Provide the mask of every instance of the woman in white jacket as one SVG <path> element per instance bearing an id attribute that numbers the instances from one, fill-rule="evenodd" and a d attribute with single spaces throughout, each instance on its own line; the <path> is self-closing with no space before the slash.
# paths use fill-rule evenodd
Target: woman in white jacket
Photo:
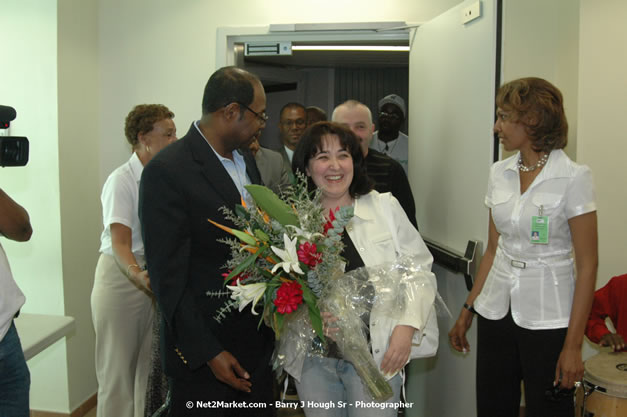
<path id="1" fill-rule="evenodd" d="M 351 131 L 337 123 L 317 123 L 306 131 L 300 141 L 293 158 L 293 169 L 307 174 L 311 190 L 319 187 L 322 191 L 322 203 L 325 209 L 332 211 L 341 206 L 354 206 L 354 216 L 347 226 L 342 238 L 345 247 L 343 255 L 347 260 L 347 272 L 362 266 L 373 266 L 395 261 L 400 255 L 410 255 L 419 260 L 426 271 L 430 271 L 432 258 L 418 232 L 412 225 L 397 200 L 388 193 L 381 194 L 372 190 L 371 183 L 365 172 L 362 154 L 357 139 Z M 366 320 L 369 326 L 373 357 L 393 389 L 395 395 L 387 402 L 398 403 L 403 380 L 402 371 L 411 358 L 431 356 L 437 351 L 438 336 L 433 305 L 436 291 L 435 277 L 429 272 L 430 285 L 422 287 L 415 297 L 407 297 L 408 305 L 402 317 L 394 319 L 373 310 Z M 301 376 L 296 386 L 307 416 L 394 416 L 397 412 L 394 407 L 364 407 L 357 404 L 373 403 L 352 364 L 342 359 L 337 349 L 331 348 L 327 357 L 306 357 Z M 334 329 L 328 314 L 323 313 L 327 320 L 326 333 L 332 337 Z"/>

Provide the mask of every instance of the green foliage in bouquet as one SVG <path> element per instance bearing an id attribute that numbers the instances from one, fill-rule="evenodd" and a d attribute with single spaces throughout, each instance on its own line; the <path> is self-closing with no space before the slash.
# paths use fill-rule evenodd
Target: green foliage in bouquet
<path id="1" fill-rule="evenodd" d="M 230 271 L 225 278 L 232 299 L 218 313 L 214 318 L 219 321 L 236 306 L 240 312 L 250 303 L 253 314 L 259 314 L 254 310 L 258 302 L 263 302 L 263 314 L 261 319 L 275 331 L 276 337 L 280 338 L 284 321 L 304 303 L 307 307 L 312 327 L 320 339 L 324 341 L 318 298 L 328 279 L 336 275 L 338 270 L 343 270 L 344 260 L 340 255 L 344 247 L 340 236 L 353 214 L 353 207 L 343 207 L 330 212 L 327 218 L 320 202 L 321 193 L 318 189 L 311 194 L 307 189 L 307 178 L 303 175 L 299 175 L 295 184 L 279 197 L 266 187 L 258 185 L 246 185 L 247 189 L 254 201 L 251 206 L 239 205 L 232 211 L 223 207 L 223 215 L 235 225 L 234 229 L 209 221 L 235 237 L 221 241 L 231 247 L 231 258 L 225 263 L 225 268 Z M 208 293 L 207 296 L 219 296 L 224 294 Z"/>

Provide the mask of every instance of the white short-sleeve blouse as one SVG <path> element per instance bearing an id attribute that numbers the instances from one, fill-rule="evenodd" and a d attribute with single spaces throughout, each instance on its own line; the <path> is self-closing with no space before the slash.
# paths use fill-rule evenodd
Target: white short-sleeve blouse
<path id="1" fill-rule="evenodd" d="M 141 226 L 138 215 L 138 193 L 143 165 L 134 152 L 128 161 L 113 171 L 104 184 L 101 196 L 104 229 L 101 235 L 101 243 L 100 252 L 113 256 L 110 225 L 114 223 L 120 223 L 130 228 L 132 232 L 132 252 L 137 255 L 144 255 L 144 249 L 141 231 Z"/>
<path id="2" fill-rule="evenodd" d="M 494 261 L 483 288 L 474 303 L 476 311 L 487 319 L 502 319 L 510 308 L 516 325 L 530 329 L 547 329 L 568 327 L 575 282 L 572 241 L 568 220 L 573 217 L 597 210 L 591 172 L 587 166 L 576 164 L 561 150 L 553 150 L 545 166 L 525 193 L 520 194 L 520 183 L 517 165 L 519 154 L 494 164 L 491 169 L 485 203 L 491 210 L 496 229 L 500 235 Z M 549 221 L 548 244 L 531 243 L 532 216 L 547 216 Z"/>

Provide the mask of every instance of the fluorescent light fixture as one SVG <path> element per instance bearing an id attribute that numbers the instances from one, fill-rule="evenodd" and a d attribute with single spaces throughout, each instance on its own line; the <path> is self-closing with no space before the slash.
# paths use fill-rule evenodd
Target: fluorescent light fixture
<path id="1" fill-rule="evenodd" d="M 368 46 L 364 45 L 292 45 L 292 50 L 295 51 L 374 51 L 397 52 L 410 52 L 410 46 L 397 46 L 375 45 Z"/>

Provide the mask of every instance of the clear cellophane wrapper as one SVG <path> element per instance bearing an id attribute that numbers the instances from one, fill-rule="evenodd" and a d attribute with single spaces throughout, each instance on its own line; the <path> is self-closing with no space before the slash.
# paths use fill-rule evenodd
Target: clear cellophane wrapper
<path id="1" fill-rule="evenodd" d="M 345 274 L 339 271 L 327 280 L 318 301 L 321 312 L 328 312 L 338 319 L 328 326 L 339 328 L 339 332 L 334 335 L 332 341 L 328 338 L 324 341 L 317 337 L 311 326 L 306 305 L 302 303 L 297 311 L 285 318 L 283 329 L 278 339 L 273 358 L 273 365 L 279 372 L 284 370 L 299 381 L 306 356 L 317 356 L 324 357 L 328 354 L 329 341 L 335 343 L 342 358 L 352 364 L 372 398 L 377 401 L 385 401 L 393 395 L 392 389 L 374 361 L 368 341 L 368 328 L 363 318 L 368 317 L 374 310 L 379 317 L 384 316 L 397 321 L 408 314 L 412 314 L 411 308 L 422 304 L 422 308 L 429 308 L 435 303 L 437 313 L 450 314 L 446 306 L 437 293 L 435 278 L 424 256 L 403 256 L 392 262 L 375 266 L 358 268 Z"/>

